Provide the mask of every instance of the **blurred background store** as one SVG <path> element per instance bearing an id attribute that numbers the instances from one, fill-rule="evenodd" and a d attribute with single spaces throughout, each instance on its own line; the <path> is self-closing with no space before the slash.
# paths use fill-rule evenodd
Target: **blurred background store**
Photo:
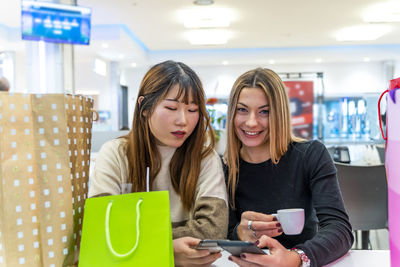
<path id="1" fill-rule="evenodd" d="M 10 92 L 48 93 L 63 92 L 89 95 L 94 98 L 101 119 L 93 127 L 93 149 L 95 153 L 104 141 L 126 132 L 130 127 L 139 84 L 144 74 L 151 65 L 169 59 L 183 62 L 194 68 L 201 78 L 208 97 L 207 106 L 213 118 L 213 125 L 218 134 L 218 151 L 222 153 L 226 137 L 225 132 L 227 101 L 233 81 L 243 72 L 256 67 L 268 67 L 279 73 L 288 87 L 295 133 L 307 139 L 318 139 L 324 142 L 336 161 L 364 165 L 370 165 L 384 162 L 383 148 L 384 143 L 380 134 L 377 104 L 380 93 L 387 88 L 389 80 L 400 76 L 400 1 L 381 0 L 347 0 L 327 1 L 315 0 L 303 1 L 287 0 L 281 1 L 259 0 L 246 1 L 228 0 L 92 0 L 28 1 L 0 0 L 0 77 L 5 76 L 10 82 Z M 73 27 L 79 28 L 77 33 L 71 34 Z M 385 100 L 381 108 L 385 111 Z"/>

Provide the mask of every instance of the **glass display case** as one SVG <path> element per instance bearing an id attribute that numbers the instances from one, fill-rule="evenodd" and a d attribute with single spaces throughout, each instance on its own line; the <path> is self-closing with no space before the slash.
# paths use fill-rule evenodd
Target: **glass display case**
<path id="1" fill-rule="evenodd" d="M 377 106 L 379 94 L 366 94 L 362 96 L 347 96 L 325 97 L 323 102 L 321 111 L 322 113 L 322 140 L 326 143 L 351 143 L 355 142 L 372 143 L 379 143 L 383 141 L 379 133 L 379 120 Z M 314 122 L 314 132 L 316 132 L 318 128 L 318 122 Z"/>

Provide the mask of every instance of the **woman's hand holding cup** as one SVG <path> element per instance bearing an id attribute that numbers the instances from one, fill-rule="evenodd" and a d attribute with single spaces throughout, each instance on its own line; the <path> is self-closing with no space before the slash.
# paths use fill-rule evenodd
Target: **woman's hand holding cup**
<path id="1" fill-rule="evenodd" d="M 237 228 L 237 233 L 240 240 L 254 242 L 258 240 L 262 235 L 266 235 L 272 237 L 274 237 L 282 234 L 282 229 L 280 224 L 277 220 L 275 216 L 251 211 L 242 212 L 240 224 Z"/>
<path id="2" fill-rule="evenodd" d="M 277 218 L 281 225 L 284 233 L 287 235 L 297 235 L 301 233 L 304 227 L 305 216 L 304 213 L 304 209 L 298 208 L 294 208 L 290 209 L 284 209 L 278 210 L 276 214 L 271 214 Z"/>

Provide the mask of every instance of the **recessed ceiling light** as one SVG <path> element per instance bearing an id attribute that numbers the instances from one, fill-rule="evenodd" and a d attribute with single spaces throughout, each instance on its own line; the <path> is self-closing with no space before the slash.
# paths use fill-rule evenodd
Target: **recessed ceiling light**
<path id="1" fill-rule="evenodd" d="M 315 60 L 316 63 L 321 63 L 322 61 L 322 59 L 320 58 L 318 58 L 316 59 Z"/>
<path id="2" fill-rule="evenodd" d="M 212 0 L 195 0 L 193 3 L 196 5 L 204 5 L 202 6 L 206 5 L 210 5 L 214 3 L 214 1 Z"/>
<path id="3" fill-rule="evenodd" d="M 187 33 L 186 35 L 189 42 L 193 45 L 218 45 L 227 43 L 228 39 L 230 38 L 231 34 L 230 32 L 226 30 L 212 29 L 204 29 L 200 30 L 193 30 Z"/>
<path id="4" fill-rule="evenodd" d="M 121 59 L 122 59 L 126 56 L 123 54 L 118 54 L 118 58 Z"/>
<path id="5" fill-rule="evenodd" d="M 223 62 L 222 60 L 222 65 L 228 65 L 230 63 L 226 60 L 224 60 Z"/>
<path id="6" fill-rule="evenodd" d="M 189 20 L 186 20 L 184 23 L 185 28 L 218 28 L 229 27 L 231 22 L 222 18 L 214 18 L 208 17 L 210 18 L 193 18 Z"/>
<path id="7" fill-rule="evenodd" d="M 361 25 L 350 27 L 345 28 L 341 30 L 337 33 L 336 38 L 339 41 L 366 41 L 375 40 L 390 32 L 393 28 L 389 25 L 384 24 L 382 25 L 372 24 L 370 25 Z"/>
<path id="8" fill-rule="evenodd" d="M 268 61 L 270 65 L 271 63 L 271 65 L 275 64 L 275 60 L 269 60 L 270 61 Z"/>
<path id="9" fill-rule="evenodd" d="M 129 65 L 134 68 L 137 67 L 137 63 L 133 62 Z"/>
<path id="10" fill-rule="evenodd" d="M 101 47 L 102 45 L 102 48 L 107 48 L 110 46 L 106 43 L 102 43 Z"/>
<path id="11" fill-rule="evenodd" d="M 364 57 L 363 61 L 366 62 L 370 62 L 370 58 L 368 57 Z"/>

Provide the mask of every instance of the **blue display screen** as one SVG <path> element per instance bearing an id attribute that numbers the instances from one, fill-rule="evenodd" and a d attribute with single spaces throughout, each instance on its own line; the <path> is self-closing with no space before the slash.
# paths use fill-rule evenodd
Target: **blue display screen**
<path id="1" fill-rule="evenodd" d="M 91 18 L 91 9 L 86 7 L 63 5 L 53 3 L 33 1 L 22 1 L 22 12 L 21 17 L 22 31 L 22 39 L 27 40 L 41 40 L 49 42 L 76 44 L 83 44 L 88 45 L 90 40 Z"/>

